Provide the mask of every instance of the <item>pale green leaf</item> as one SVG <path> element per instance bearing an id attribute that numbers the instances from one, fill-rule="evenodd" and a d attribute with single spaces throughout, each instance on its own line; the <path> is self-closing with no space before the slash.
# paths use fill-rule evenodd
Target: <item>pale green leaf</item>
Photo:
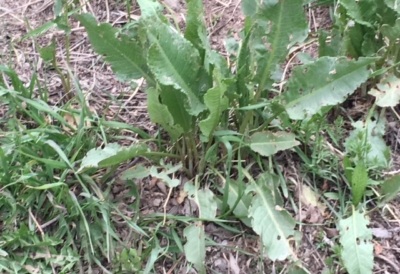
<path id="1" fill-rule="evenodd" d="M 295 140 L 295 135 L 293 134 L 281 131 L 282 132 L 272 132 L 269 131 L 265 132 L 258 132 L 252 135 L 250 139 L 250 148 L 254 151 L 262 155 L 267 157 L 272 155 L 280 151 L 285 150 L 291 148 L 300 144 L 299 142 Z"/>
<path id="2" fill-rule="evenodd" d="M 381 28 L 381 33 L 389 39 L 391 43 L 396 43 L 396 41 L 400 36 L 400 19 L 397 19 L 394 26 L 393 26 L 386 24 L 382 25 Z"/>
<path id="3" fill-rule="evenodd" d="M 176 140 L 182 135 L 183 131 L 182 126 L 176 125 L 172 116 L 168 109 L 168 107 L 160 103 L 159 98 L 159 94 L 158 89 L 152 88 L 147 89 L 147 108 L 151 121 L 160 125 L 168 132 L 172 139 L 172 140 Z"/>
<path id="4" fill-rule="evenodd" d="M 209 43 L 209 39 L 207 39 L 207 34 L 205 22 L 203 13 L 204 9 L 202 0 L 186 0 L 188 9 L 186 17 L 186 27 L 184 37 L 189 41 L 196 47 L 199 52 L 201 57 L 205 56 L 204 55 L 205 49 L 210 49 L 211 47 Z"/>
<path id="5" fill-rule="evenodd" d="M 76 17 L 85 28 L 88 34 L 91 44 L 96 52 L 106 56 L 105 61 L 110 63 L 113 70 L 121 80 L 125 80 L 138 79 L 144 76 L 149 83 L 153 83 L 153 78 L 150 76 L 148 68 L 146 64 L 146 54 L 138 44 L 124 35 L 122 35 L 118 38 L 116 34 L 117 30 L 107 23 L 98 24 L 95 18 L 90 14 L 75 14 Z"/>
<path id="6" fill-rule="evenodd" d="M 199 122 L 199 126 L 204 136 L 207 138 L 210 136 L 218 125 L 221 119 L 222 112 L 228 108 L 229 100 L 223 95 L 226 91 L 226 85 L 221 81 L 219 81 L 218 85 L 208 90 L 204 97 L 204 102 L 207 107 L 209 111 L 209 116 L 205 119 Z M 219 74 L 218 72 L 214 74 Z"/>
<path id="7" fill-rule="evenodd" d="M 232 209 L 238 200 L 237 204 L 233 211 L 236 217 L 240 217 L 239 218 L 243 223 L 249 227 L 251 227 L 251 221 L 248 217 L 250 204 L 251 204 L 252 195 L 249 193 L 239 193 L 239 186 L 240 182 L 237 182 L 233 180 L 230 180 L 229 185 L 229 189 L 227 203 Z"/>
<path id="8" fill-rule="evenodd" d="M 168 174 L 168 172 L 163 171 L 159 172 L 155 166 L 152 166 L 150 169 L 150 174 L 153 178 L 157 178 L 161 180 L 168 185 L 168 187 L 172 188 L 176 187 L 180 184 L 180 180 L 179 179 L 171 178 Z M 181 164 L 180 163 L 179 168 L 181 168 Z"/>
<path id="9" fill-rule="evenodd" d="M 376 105 L 380 106 L 381 107 L 393 107 L 400 103 L 400 79 L 395 76 L 392 74 L 383 79 L 381 83 L 377 84 L 377 88 L 374 88 L 368 93 L 376 97 Z"/>
<path id="10" fill-rule="evenodd" d="M 255 183 L 253 183 L 256 193 L 253 199 L 252 204 L 249 210 L 249 215 L 252 219 L 252 225 L 255 232 L 260 235 L 269 258 L 274 261 L 277 260 L 283 260 L 294 253 L 288 239 L 288 238 L 294 234 L 295 221 L 286 210 L 275 205 L 273 196 L 270 189 L 264 186 L 260 186 Z"/>
<path id="11" fill-rule="evenodd" d="M 352 162 L 351 161 L 347 155 L 343 157 L 343 166 L 347 181 L 351 183 L 352 178 L 353 174 Z"/>
<path id="12" fill-rule="evenodd" d="M 366 186 L 367 188 L 368 178 L 368 173 L 365 167 L 361 162 L 360 164 L 359 164 L 355 167 L 352 175 L 351 186 L 353 202 L 354 205 L 357 206 L 361 200 L 365 192 Z"/>
<path id="13" fill-rule="evenodd" d="M 199 189 L 191 183 L 187 182 L 189 183 L 186 183 L 184 189 L 188 192 L 189 198 L 190 199 L 194 201 L 197 205 L 199 209 L 199 218 L 208 219 L 214 219 L 216 215 L 217 207 L 218 207 L 217 202 L 213 193 L 209 188 Z"/>
<path id="14" fill-rule="evenodd" d="M 163 9 L 163 7 L 161 3 L 158 2 L 160 1 L 154 0 L 139 0 L 137 1 L 140 7 L 141 16 L 144 18 L 157 16 Z"/>
<path id="15" fill-rule="evenodd" d="M 385 4 L 393 10 L 397 12 L 399 15 L 400 13 L 400 6 L 398 2 L 398 0 L 384 0 Z"/>
<path id="16" fill-rule="evenodd" d="M 187 242 L 184 246 L 185 255 L 187 260 L 193 264 L 199 273 L 205 274 L 206 273 L 204 265 L 206 252 L 205 247 L 205 235 L 204 228 L 203 224 L 199 222 L 199 223 L 189 226 L 185 228 L 183 233 L 187 240 Z"/>
<path id="17" fill-rule="evenodd" d="M 381 194 L 383 197 L 383 202 L 386 203 L 397 197 L 397 196 L 400 191 L 400 175 L 395 175 L 385 180 L 383 184 L 382 185 Z"/>
<path id="18" fill-rule="evenodd" d="M 341 0 L 341 5 L 342 5 L 346 8 L 347 12 L 347 16 L 354 20 L 356 22 L 362 25 L 369 26 L 367 27 L 372 27 L 372 24 L 369 22 L 371 17 L 376 13 L 376 8 L 375 0 L 364 0 L 360 1 L 348 0 Z"/>
<path id="19" fill-rule="evenodd" d="M 243 0 L 241 3 L 242 12 L 247 16 L 254 16 L 257 11 L 258 2 L 255 0 Z"/>
<path id="20" fill-rule="evenodd" d="M 184 105 L 176 102 L 184 102 L 187 98 L 185 94 L 171 86 L 166 86 L 160 85 L 160 94 L 161 100 L 163 105 L 167 106 L 168 109 L 173 118 L 174 122 L 182 128 L 185 133 L 192 132 L 193 128 L 194 117 L 189 114 Z"/>
<path id="21" fill-rule="evenodd" d="M 325 106 L 332 106 L 341 103 L 363 83 L 368 79 L 370 73 L 366 67 L 377 59 L 373 58 L 360 58 L 356 61 L 349 61 L 344 58 L 322 57 L 313 63 L 294 68 L 293 74 L 288 83 L 288 90 L 283 94 L 286 102 L 285 107 L 291 119 L 300 120 L 315 114 Z"/>
<path id="22" fill-rule="evenodd" d="M 257 26 L 254 30 L 253 37 L 249 44 L 256 53 L 257 67 L 258 67 L 255 80 L 259 84 L 258 89 L 263 90 L 269 88 L 269 85 L 273 83 L 276 78 L 274 75 L 279 68 L 279 64 L 285 60 L 290 48 L 295 44 L 304 41 L 308 35 L 308 25 L 305 16 L 305 12 L 298 12 L 303 9 L 303 4 L 302 0 L 283 0 L 279 1 L 270 1 L 261 5 L 256 16 Z"/>
<path id="23" fill-rule="evenodd" d="M 379 122 L 375 121 L 371 121 L 367 124 L 363 123 L 361 120 L 353 124 L 354 129 L 346 140 L 344 145 L 346 149 L 346 154 L 353 153 L 362 149 L 367 150 L 365 160 L 364 158 L 367 167 L 380 167 L 387 168 L 390 155 L 390 150 L 387 146 L 385 140 L 384 142 L 383 136 L 385 133 L 385 120 Z"/>
<path id="24" fill-rule="evenodd" d="M 0 249 L 0 256 L 3 257 L 7 257 L 8 255 L 8 253 L 2 249 Z"/>
<path id="25" fill-rule="evenodd" d="M 62 182 L 57 182 L 55 183 L 51 183 L 38 186 L 31 186 L 27 184 L 25 184 L 25 187 L 39 190 L 45 190 L 53 188 L 58 188 L 64 186 L 68 186 L 68 185 Z"/>
<path id="26" fill-rule="evenodd" d="M 123 172 L 120 176 L 120 177 L 122 180 L 141 179 L 148 177 L 150 174 L 150 170 L 149 170 L 142 165 L 138 164 L 140 165 L 137 165 L 133 168 L 131 168 Z"/>
<path id="27" fill-rule="evenodd" d="M 196 116 L 206 108 L 200 100 L 200 95 L 197 89 L 192 90 L 192 85 L 194 85 L 200 69 L 200 57 L 198 51 L 192 44 L 159 20 L 155 20 L 146 21 L 150 38 L 152 44 L 148 53 L 148 64 L 151 70 L 161 84 L 167 86 L 169 85 L 184 93 L 187 96 L 183 102 L 177 102 L 177 104 L 183 104 L 191 115 Z"/>
<path id="28" fill-rule="evenodd" d="M 102 168 L 120 164 L 121 163 L 130 159 L 143 155 L 147 152 L 148 148 L 145 144 L 134 144 L 128 147 L 122 147 L 116 143 L 109 143 L 103 148 L 98 148 L 90 150 L 84 158 L 82 159 L 81 166 L 78 172 L 80 172 L 88 168 Z"/>
<path id="29" fill-rule="evenodd" d="M 301 267 L 301 262 L 299 259 L 299 261 L 291 266 L 290 267 L 288 271 L 288 274 L 311 274 L 307 269 L 302 266 Z M 322 272 L 321 274 L 323 274 Z"/>
<path id="30" fill-rule="evenodd" d="M 372 231 L 368 228 L 369 222 L 362 213 L 361 213 L 353 209 L 353 215 L 346 219 L 341 220 L 339 223 L 340 237 L 340 242 L 343 248 L 342 253 L 342 259 L 349 274 L 359 274 L 372 273 L 372 269 L 374 261 L 373 250 L 373 244 L 371 243 L 372 237 Z"/>
<path id="31" fill-rule="evenodd" d="M 246 36 L 242 41 L 239 52 L 237 60 L 237 76 L 236 74 L 237 79 L 236 83 L 237 87 L 237 92 L 239 96 L 239 107 L 247 107 L 249 104 L 251 99 L 253 99 L 252 93 L 248 85 L 249 79 L 251 80 L 253 72 L 250 67 L 251 58 L 251 54 L 249 44 L 252 32 L 249 32 Z"/>

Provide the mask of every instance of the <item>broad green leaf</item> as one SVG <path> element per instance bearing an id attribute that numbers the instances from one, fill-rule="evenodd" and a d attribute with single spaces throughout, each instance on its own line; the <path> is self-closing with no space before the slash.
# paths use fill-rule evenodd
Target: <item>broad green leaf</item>
<path id="1" fill-rule="evenodd" d="M 286 102 L 285 107 L 291 119 L 300 120 L 315 114 L 325 106 L 332 106 L 343 102 L 349 94 L 353 93 L 355 89 L 367 80 L 370 74 L 366 67 L 377 59 L 373 58 L 360 58 L 356 61 L 349 61 L 344 58 L 323 57 L 311 64 L 300 66 L 294 69 L 293 74 L 288 83 L 288 90 L 283 94 Z"/>
<path id="2" fill-rule="evenodd" d="M 347 52 L 346 53 L 351 57 L 355 59 L 357 59 L 362 56 L 363 56 L 362 48 L 364 40 L 364 30 L 366 27 L 358 23 L 353 22 L 352 26 L 347 28 L 344 32 L 343 39 L 342 37 L 344 48 Z M 341 57 L 344 53 L 344 52 L 340 55 Z"/>
<path id="3" fill-rule="evenodd" d="M 54 13 L 57 17 L 61 15 L 62 15 L 63 9 L 63 2 L 65 1 L 59 0 L 55 0 L 54 3 Z"/>
<path id="4" fill-rule="evenodd" d="M 399 14 L 400 14 L 400 6 L 397 0 L 384 0 L 385 4 L 390 8 L 395 11 Z"/>
<path id="5" fill-rule="evenodd" d="M 358 23 L 372 28 L 372 24 L 368 21 L 370 21 L 370 18 L 374 16 L 376 12 L 376 7 L 375 0 L 364 0 L 360 1 L 348 0 L 341 0 L 341 5 L 342 5 L 346 8 L 347 12 L 347 16 L 348 16 Z"/>
<path id="6" fill-rule="evenodd" d="M 267 131 L 269 132 L 258 132 L 252 135 L 250 139 L 250 148 L 261 155 L 267 157 L 273 155 L 279 151 L 284 150 L 291 148 L 300 144 L 299 142 L 295 140 L 295 136 L 293 134 L 285 132 L 273 132 Z"/>
<path id="7" fill-rule="evenodd" d="M 148 177 L 150 174 L 150 170 L 139 164 L 140 165 L 136 165 L 135 168 L 131 168 L 123 172 L 120 176 L 121 179 L 126 181 L 127 180 L 138 179 L 142 179 Z"/>
<path id="8" fill-rule="evenodd" d="M 382 183 L 381 195 L 385 197 L 383 197 L 383 202 L 386 203 L 397 197 L 397 196 L 400 191 L 400 175 L 395 175 L 385 180 L 383 184 Z"/>
<path id="9" fill-rule="evenodd" d="M 198 222 L 197 224 L 191 225 L 185 228 L 183 233 L 187 240 L 187 242 L 184 247 L 186 258 L 189 262 L 193 263 L 198 272 L 199 273 L 204 274 L 206 273 L 205 268 L 205 257 L 206 253 L 205 246 L 205 236 L 204 227 L 202 223 Z"/>
<path id="10" fill-rule="evenodd" d="M 339 53 L 343 43 L 342 38 L 342 34 L 336 27 L 329 32 L 326 31 L 321 29 L 318 33 L 319 33 L 318 38 L 318 56 L 321 57 L 328 56 L 332 56 L 332 57 L 340 55 Z M 329 44 L 327 43 L 328 37 L 328 36 L 332 36 Z"/>
<path id="11" fill-rule="evenodd" d="M 366 150 L 365 156 L 360 160 L 363 160 L 367 167 L 380 167 L 387 168 L 388 162 L 390 155 L 390 149 L 386 145 L 383 136 L 385 133 L 385 120 L 381 121 L 371 121 L 366 124 L 361 121 L 359 121 L 353 124 L 354 129 L 346 140 L 344 145 L 346 149 L 346 154 L 352 153 L 356 153 L 360 151 Z"/>
<path id="12" fill-rule="evenodd" d="M 379 21 L 383 24 L 394 25 L 396 20 L 399 18 L 398 13 L 399 15 L 398 8 L 397 6 L 395 11 L 394 7 L 394 4 L 391 8 L 391 3 L 394 3 L 393 0 L 390 0 L 386 1 L 376 1 L 377 9 L 377 15 L 385 15 L 381 17 Z"/>
<path id="13" fill-rule="evenodd" d="M 162 4 L 155 0 L 139 0 L 137 1 L 140 7 L 141 16 L 144 18 L 157 16 L 163 9 L 163 8 Z"/>
<path id="14" fill-rule="evenodd" d="M 357 206 L 363 197 L 367 186 L 368 180 L 368 174 L 367 170 L 363 164 L 359 163 L 354 169 L 352 176 L 351 183 L 352 196 L 353 200 L 353 206 Z"/>
<path id="15" fill-rule="evenodd" d="M 169 113 L 172 115 L 174 122 L 182 128 L 185 133 L 191 132 L 193 129 L 194 118 L 188 112 L 185 107 L 183 103 L 176 103 L 179 102 L 184 102 L 187 98 L 185 94 L 171 86 L 166 86 L 160 85 L 160 90 L 159 92 L 161 99 L 163 105 L 167 106 Z"/>
<path id="16" fill-rule="evenodd" d="M 386 24 L 382 25 L 381 27 L 381 31 L 382 35 L 383 35 L 389 39 L 391 43 L 396 43 L 396 40 L 399 38 L 400 34 L 400 19 L 397 19 L 394 26 L 393 26 Z"/>
<path id="17" fill-rule="evenodd" d="M 346 177 L 346 178 L 350 184 L 351 183 L 353 174 L 353 170 L 351 161 L 348 156 L 344 156 L 343 161 L 343 166 Z"/>
<path id="18" fill-rule="evenodd" d="M 2 249 L 0 249 L 0 256 L 3 257 L 7 257 L 8 255 L 8 253 Z"/>
<path id="19" fill-rule="evenodd" d="M 257 53 L 257 73 L 255 82 L 259 83 L 258 90 L 265 90 L 269 85 L 273 83 L 273 74 L 277 71 L 279 63 L 283 62 L 286 58 L 290 48 L 296 43 L 301 42 L 308 36 L 308 27 L 304 12 L 298 12 L 304 9 L 302 0 L 282 0 L 280 1 L 269 1 L 269 3 L 263 3 L 258 12 L 257 17 L 258 26 L 254 30 L 254 35 L 250 45 Z M 266 31 L 266 42 L 264 39 Z"/>
<path id="20" fill-rule="evenodd" d="M 216 215 L 217 207 L 217 203 L 214 195 L 212 191 L 208 188 L 201 189 L 197 189 L 197 187 L 191 183 L 186 183 L 184 188 L 188 193 L 189 197 L 198 205 L 199 211 L 199 218 L 208 219 L 214 219 Z"/>
<path id="21" fill-rule="evenodd" d="M 162 180 L 162 181 L 168 185 L 168 187 L 172 188 L 176 187 L 180 184 L 180 180 L 178 179 L 174 179 L 169 176 L 168 173 L 163 171 L 159 172 L 155 166 L 152 166 L 150 169 L 150 174 L 153 178 L 157 178 Z M 181 168 L 181 165 L 180 166 Z"/>
<path id="22" fill-rule="evenodd" d="M 249 79 L 253 77 L 251 69 L 250 71 L 251 54 L 249 46 L 249 42 L 251 37 L 251 31 L 250 31 L 243 40 L 241 44 L 237 61 L 237 76 L 236 74 L 237 79 L 236 83 L 237 87 L 237 92 L 239 95 L 239 107 L 247 107 L 249 104 L 251 99 L 253 99 L 252 92 L 250 92 L 250 88 L 248 86 Z"/>
<path id="23" fill-rule="evenodd" d="M 283 206 L 284 202 L 282 198 L 281 193 L 280 191 L 284 192 L 284 188 L 280 177 L 277 175 L 267 171 L 262 173 L 258 175 L 257 184 L 262 184 L 268 187 L 271 191 L 272 195 L 274 198 L 274 204 L 278 206 Z M 250 186 L 246 189 L 250 190 L 252 186 Z"/>
<path id="24" fill-rule="evenodd" d="M 200 55 L 200 61 L 204 64 L 200 71 L 199 80 L 197 85 L 191 85 L 192 89 L 199 89 L 202 93 L 207 91 L 212 85 L 213 66 L 219 68 L 223 77 L 229 78 L 229 73 L 226 60 L 221 54 L 213 50 L 210 44 L 210 41 L 207 35 L 207 30 L 204 18 L 203 5 L 203 0 L 186 0 L 188 6 L 188 10 L 186 20 L 186 28 L 184 37 L 196 47 Z"/>
<path id="25" fill-rule="evenodd" d="M 204 97 L 204 102 L 207 107 L 209 111 L 209 114 L 207 118 L 199 122 L 199 126 L 201 130 L 203 135 L 208 139 L 212 134 L 219 123 L 221 119 L 222 112 L 228 108 L 229 101 L 224 95 L 226 91 L 227 87 L 220 78 L 220 74 L 217 69 L 214 74 L 217 79 L 218 85 L 208 90 Z"/>
<path id="26" fill-rule="evenodd" d="M 251 227 L 251 219 L 247 217 L 249 213 L 249 209 L 251 202 L 252 195 L 249 193 L 239 193 L 239 186 L 238 184 L 242 183 L 243 185 L 243 182 L 237 182 L 233 180 L 230 180 L 229 185 L 229 192 L 227 201 L 228 205 L 232 208 L 236 205 L 236 206 L 233 211 L 233 212 L 243 223 L 249 227 Z"/>
<path id="27" fill-rule="evenodd" d="M 182 126 L 176 125 L 172 116 L 168 109 L 168 107 L 164 105 L 159 102 L 159 94 L 158 89 L 152 88 L 147 89 L 147 108 L 151 121 L 160 125 L 168 132 L 172 139 L 172 140 L 176 140 L 182 135 L 183 131 Z"/>
<path id="28" fill-rule="evenodd" d="M 109 143 L 103 148 L 98 148 L 90 150 L 84 158 L 82 159 L 81 166 L 78 172 L 80 172 L 88 168 L 102 168 L 120 164 L 121 163 L 130 159 L 143 155 L 147 152 L 148 146 L 141 144 L 134 144 L 128 147 L 122 147 L 116 143 Z"/>
<path id="29" fill-rule="evenodd" d="M 186 27 L 184 37 L 189 41 L 196 47 L 199 52 L 201 57 L 204 58 L 205 49 L 210 49 L 209 41 L 207 38 L 207 33 L 204 19 L 203 10 L 204 12 L 203 2 L 200 0 L 186 0 L 188 9 L 186 17 Z"/>
<path id="30" fill-rule="evenodd" d="M 255 189 L 255 195 L 253 199 L 252 204 L 249 210 L 249 215 L 252 219 L 252 226 L 255 232 L 260 235 L 268 256 L 272 261 L 285 259 L 294 253 L 288 239 L 288 238 L 294 234 L 295 221 L 286 210 L 275 205 L 273 196 L 270 189 L 265 186 L 260 186 L 253 182 L 252 185 Z"/>
<path id="31" fill-rule="evenodd" d="M 40 48 L 39 47 L 39 52 L 42 59 L 47 62 L 51 61 L 55 58 L 56 54 L 56 49 L 55 40 L 53 40 L 51 44 L 47 46 Z"/>
<path id="32" fill-rule="evenodd" d="M 400 103 L 400 79 L 391 74 L 391 75 L 384 78 L 380 84 L 377 84 L 377 88 L 374 88 L 368 93 L 376 97 L 376 105 L 380 106 L 381 107 L 393 107 Z"/>
<path id="33" fill-rule="evenodd" d="M 187 98 L 182 102 L 175 102 L 178 104 L 183 104 L 188 112 L 195 117 L 206 108 L 200 100 L 200 95 L 197 90 L 192 90 L 192 87 L 196 82 L 200 67 L 200 57 L 198 51 L 192 44 L 159 20 L 154 19 L 146 21 L 151 43 L 152 43 L 148 52 L 148 64 L 151 70 L 158 80 L 162 85 L 171 86 L 185 94 Z"/>
<path id="34" fill-rule="evenodd" d="M 297 265 L 296 263 L 292 265 L 291 265 L 288 271 L 288 274 L 312 274 L 309 271 L 302 266 L 301 265 L 300 259 Z M 325 273 L 320 273 L 323 274 Z"/>
<path id="35" fill-rule="evenodd" d="M 146 52 L 135 42 L 124 35 L 117 37 L 117 30 L 107 23 L 98 24 L 95 18 L 90 14 L 76 14 L 75 16 L 85 28 L 88 34 L 91 44 L 96 52 L 106 56 L 105 61 L 109 63 L 119 79 L 126 81 L 143 77 L 145 77 L 148 83 L 153 83 L 153 79 L 149 73 L 146 63 Z"/>
<path id="36" fill-rule="evenodd" d="M 258 2 L 255 0 L 243 0 L 241 4 L 242 12 L 247 16 L 254 16 L 257 11 Z"/>
<path id="37" fill-rule="evenodd" d="M 158 239 L 154 239 L 150 248 L 151 250 L 150 255 L 145 259 L 147 259 L 147 263 L 145 268 L 143 272 L 143 274 L 153 274 L 154 272 L 154 265 L 156 261 L 160 258 L 161 254 L 164 254 L 165 250 L 165 248 L 160 247 L 160 245 Z"/>
<path id="38" fill-rule="evenodd" d="M 381 48 L 385 46 L 384 41 L 382 40 L 377 40 L 376 37 L 376 30 L 371 28 L 365 28 L 364 31 L 363 39 L 362 43 L 361 50 L 363 56 L 376 56 L 376 54 Z"/>
<path id="39" fill-rule="evenodd" d="M 340 242 L 343 248 L 342 253 L 342 259 L 349 274 L 359 274 L 372 273 L 373 264 L 374 262 L 372 238 L 372 231 L 368 228 L 369 222 L 362 213 L 353 209 L 353 215 L 346 219 L 344 219 L 339 222 L 340 238 Z"/>

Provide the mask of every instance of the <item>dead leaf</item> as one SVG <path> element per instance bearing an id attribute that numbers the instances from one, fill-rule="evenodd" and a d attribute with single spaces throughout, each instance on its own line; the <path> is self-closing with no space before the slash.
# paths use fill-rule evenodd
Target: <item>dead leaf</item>
<path id="1" fill-rule="evenodd" d="M 232 271 L 232 273 L 236 274 L 240 274 L 240 269 L 238 265 L 237 259 L 231 254 L 233 253 L 229 253 L 229 266 Z"/>
<path id="2" fill-rule="evenodd" d="M 392 233 L 387 230 L 383 228 L 372 228 L 372 232 L 373 236 L 377 237 L 378 238 L 392 238 Z"/>
<path id="3" fill-rule="evenodd" d="M 375 255 L 379 255 L 383 252 L 383 248 L 381 244 L 375 241 L 374 242 L 374 253 Z"/>
<path id="4" fill-rule="evenodd" d="M 67 123 L 68 124 L 75 130 L 77 130 L 77 124 L 79 124 L 80 123 L 76 121 L 74 116 L 69 113 L 65 113 L 63 118 Z M 71 131 L 71 129 L 64 125 L 63 128 L 66 132 L 70 133 Z M 78 120 L 79 122 L 79 117 Z"/>
<path id="5" fill-rule="evenodd" d="M 159 179 L 155 177 L 153 177 L 150 182 L 149 187 L 151 189 L 158 183 Z"/>
<path id="6" fill-rule="evenodd" d="M 326 205 L 320 202 L 319 201 L 319 195 L 315 192 L 309 187 L 305 185 L 300 185 L 301 189 L 299 191 L 299 198 L 302 204 L 303 209 L 302 212 L 306 211 L 304 217 L 302 214 L 300 222 L 301 221 L 306 221 L 309 223 L 322 223 L 323 221 L 326 208 Z"/>
<path id="7" fill-rule="evenodd" d="M 334 228 L 324 227 L 323 226 L 324 232 L 325 230 L 326 235 L 328 238 L 332 238 L 338 236 L 339 234 L 338 230 Z"/>
<path id="8" fill-rule="evenodd" d="M 323 217 L 320 211 L 317 207 L 313 206 L 309 206 L 307 213 L 308 217 L 309 215 L 308 222 L 313 224 L 318 223 L 322 223 L 323 221 Z"/>
<path id="9" fill-rule="evenodd" d="M 167 195 L 167 190 L 164 182 L 160 181 L 157 182 L 157 187 L 160 189 L 163 194 Z"/>
<path id="10" fill-rule="evenodd" d="M 319 201 L 320 195 L 315 192 L 309 187 L 305 185 L 301 185 L 300 198 L 301 202 L 306 205 L 311 205 L 317 207 L 321 210 L 322 214 L 326 209 L 326 205 L 320 202 Z"/>
<path id="11" fill-rule="evenodd" d="M 186 191 L 182 190 L 180 190 L 178 194 L 178 197 L 176 199 L 178 203 L 178 204 L 182 204 L 185 199 L 188 195 L 188 193 Z"/>

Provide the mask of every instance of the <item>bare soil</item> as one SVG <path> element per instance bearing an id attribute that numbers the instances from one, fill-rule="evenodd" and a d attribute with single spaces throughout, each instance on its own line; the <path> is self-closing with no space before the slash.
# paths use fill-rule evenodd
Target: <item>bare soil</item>
<path id="1" fill-rule="evenodd" d="M 59 65 L 64 71 L 72 70 L 88 99 L 89 104 L 99 116 L 128 123 L 152 134 L 157 129 L 148 119 L 146 105 L 146 95 L 138 88 L 133 88 L 117 81 L 108 65 L 104 63 L 92 50 L 84 30 L 76 21 L 72 20 L 71 53 L 70 67 L 66 68 L 65 55 L 65 38 L 62 31 L 52 29 L 38 39 L 39 45 L 46 46 L 55 38 Z M 20 40 L 28 33 L 28 29 L 34 29 L 54 18 L 52 1 L 0 0 L 0 63 L 10 66 L 16 70 L 23 81 L 28 84 L 33 73 L 32 65 L 39 71 L 39 80 L 48 83 L 51 95 L 50 102 L 55 105 L 63 104 L 63 89 L 61 81 L 55 72 L 48 69 L 41 60 L 32 39 Z M 239 223 L 236 228 L 243 232 L 237 235 L 211 223 L 206 225 L 206 233 L 219 245 L 208 247 L 206 265 L 218 273 L 274 273 L 287 270 L 286 262 L 273 263 L 266 258 L 260 263 L 251 256 L 223 246 L 233 246 L 250 254 L 260 254 L 260 239 Z M 400 273 L 400 206 L 398 199 L 385 208 L 371 214 L 371 227 L 376 229 L 374 233 L 374 244 L 375 260 L 374 273 Z M 299 226 L 302 238 L 296 255 L 311 273 L 321 273 L 327 268 L 326 259 L 338 260 L 330 249 L 337 240 L 338 233 L 329 213 L 317 224 Z M 213 47 L 226 55 L 225 38 L 232 37 L 239 40 L 239 33 L 245 17 L 241 13 L 240 0 L 204 0 L 207 24 Z M 84 11 L 93 13 L 100 22 L 108 22 L 114 25 L 123 25 L 128 21 L 126 7 L 123 1 L 111 0 L 107 1 L 91 0 L 84 7 Z M 169 192 L 162 183 L 152 180 L 144 180 L 137 183 L 141 186 L 141 215 L 164 211 L 164 205 Z M 135 201 L 126 195 L 130 189 L 123 180 L 115 180 L 110 198 L 118 202 L 121 210 L 130 216 L 136 214 L 128 206 Z M 175 191 L 166 206 L 166 213 L 190 217 L 192 205 L 189 200 L 179 201 L 179 192 L 187 179 L 182 178 L 182 186 Z M 400 127 L 393 118 L 388 127 L 387 139 L 392 148 L 394 165 L 393 173 L 398 172 L 400 159 L 399 137 Z M 328 29 L 331 25 L 328 8 L 318 8 L 307 11 L 311 30 Z M 299 160 L 287 153 L 281 157 L 282 169 L 288 178 L 302 178 Z M 165 259 L 157 264 L 157 273 L 187 273 L 184 258 L 179 265 L 174 265 L 171 260 Z M 171 8 L 182 23 L 185 12 L 184 0 L 163 0 Z M 121 237 L 126 242 L 130 241 L 127 227 L 117 225 Z M 317 55 L 317 45 L 313 44 L 306 51 L 313 56 Z M 127 132 L 127 139 L 123 144 L 128 144 L 139 136 Z M 137 6 L 132 6 L 131 18 L 137 18 L 140 14 Z M 362 104 L 359 112 L 363 113 L 370 105 Z M 349 108 L 355 109 L 361 105 L 356 102 Z M 344 273 L 342 269 L 336 268 L 334 273 Z M 297 204 L 301 211 L 308 211 Z M 297 191 L 294 185 L 291 191 Z M 137 86 L 144 84 L 139 81 Z M 303 183 L 298 179 L 297 184 Z"/>

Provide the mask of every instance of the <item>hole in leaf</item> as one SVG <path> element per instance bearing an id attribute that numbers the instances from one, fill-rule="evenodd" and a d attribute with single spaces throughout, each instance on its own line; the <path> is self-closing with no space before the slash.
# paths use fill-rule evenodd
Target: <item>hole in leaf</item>
<path id="1" fill-rule="evenodd" d="M 277 237 L 278 242 L 280 239 L 281 241 L 281 236 L 279 234 Z"/>

